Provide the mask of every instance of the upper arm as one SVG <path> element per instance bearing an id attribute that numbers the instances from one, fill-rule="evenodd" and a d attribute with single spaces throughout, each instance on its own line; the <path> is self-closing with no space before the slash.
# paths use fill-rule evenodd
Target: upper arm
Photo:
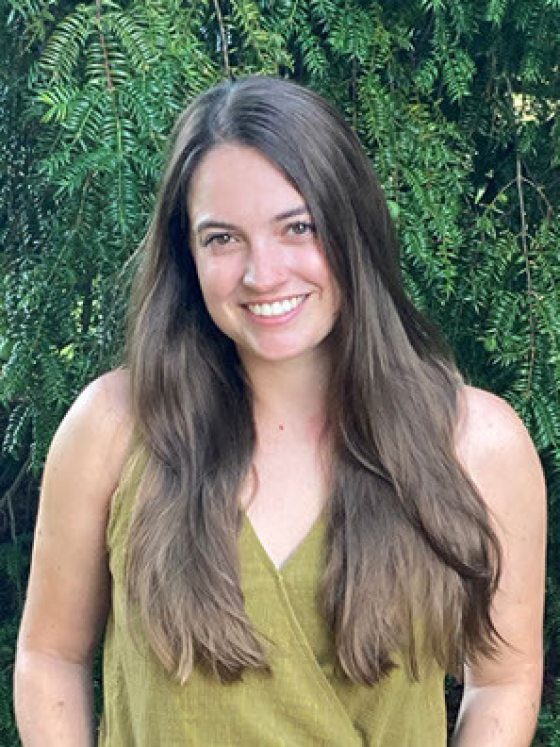
<path id="1" fill-rule="evenodd" d="M 44 472 L 35 535 L 29 584 L 19 639 L 20 650 L 46 653 L 79 663 L 89 663 L 104 623 L 109 603 L 110 588 L 105 536 L 111 497 L 117 485 L 127 451 L 131 432 L 130 408 L 128 402 L 128 377 L 125 371 L 116 371 L 101 377 L 84 390 L 66 415 L 51 444 Z"/>
<path id="2" fill-rule="evenodd" d="M 465 684 L 467 688 L 509 684 L 524 684 L 539 696 L 542 678 L 542 652 L 546 527 L 546 503 L 544 479 L 537 453 L 525 428 L 516 414 L 505 402 L 486 392 L 465 388 L 463 400 L 463 409 L 458 436 L 458 456 L 488 509 L 491 524 L 498 537 L 502 552 L 502 569 L 500 581 L 492 606 L 492 618 L 496 629 L 506 643 L 499 643 L 497 657 L 480 659 L 465 669 Z"/>

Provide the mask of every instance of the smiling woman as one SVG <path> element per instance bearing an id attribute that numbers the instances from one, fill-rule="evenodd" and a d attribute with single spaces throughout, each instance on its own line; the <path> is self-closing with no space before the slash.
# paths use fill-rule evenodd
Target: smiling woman
<path id="1" fill-rule="evenodd" d="M 219 85 L 197 98 L 177 121 L 154 215 L 141 250 L 143 258 L 131 306 L 127 366 L 99 378 L 77 399 L 55 437 L 45 471 L 28 596 L 20 636 L 16 676 L 16 709 L 24 745 L 88 745 L 92 740 L 91 660 L 104 628 L 104 710 L 99 742 L 108 747 L 187 745 L 436 747 L 447 743 L 443 680 L 446 671 L 465 676 L 465 694 L 454 739 L 462 747 L 527 747 L 533 733 L 540 695 L 544 561 L 544 488 L 538 460 L 524 427 L 506 404 L 487 393 L 465 386 L 447 350 L 404 293 L 395 238 L 387 207 L 370 164 L 354 132 L 323 98 L 288 80 L 252 77 Z"/>
<path id="2" fill-rule="evenodd" d="M 298 192 L 277 167 L 255 149 L 227 143 L 214 149 L 205 156 L 193 175 L 188 200 L 189 220 L 194 229 L 191 247 L 206 308 L 218 328 L 235 343 L 245 369 L 250 375 L 251 359 L 258 358 L 280 361 L 306 355 L 311 366 L 313 357 L 320 356 L 323 345 L 332 328 L 339 309 L 339 293 L 307 207 Z"/>

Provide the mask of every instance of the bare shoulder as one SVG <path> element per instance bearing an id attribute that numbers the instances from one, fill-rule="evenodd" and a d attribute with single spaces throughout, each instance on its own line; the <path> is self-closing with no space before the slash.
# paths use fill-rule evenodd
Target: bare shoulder
<path id="1" fill-rule="evenodd" d="M 75 474 L 83 483 L 94 482 L 106 489 L 99 492 L 105 497 L 113 491 L 117 484 L 129 449 L 133 428 L 129 375 L 125 369 L 118 369 L 100 376 L 84 389 L 70 408 L 55 434 L 47 460 L 44 481 L 56 480 L 60 477 L 71 477 Z"/>
<path id="2" fill-rule="evenodd" d="M 49 451 L 44 471 L 37 519 L 30 578 L 20 637 L 20 661 L 26 661 L 21 652 L 46 653 L 67 662 L 90 664 L 110 604 L 110 584 L 106 540 L 106 531 L 112 497 L 117 486 L 128 452 L 132 430 L 132 421 L 127 371 L 117 370 L 100 377 L 84 389 L 71 407 L 57 430 Z"/>
<path id="3" fill-rule="evenodd" d="M 496 534 L 501 550 L 499 587 L 493 599 L 491 613 L 494 625 L 501 637 L 495 656 L 481 658 L 465 667 L 465 705 L 473 698 L 491 698 L 493 693 L 512 693 L 512 707 L 526 709 L 523 722 L 529 744 L 529 730 L 534 728 L 542 680 L 542 639 L 546 543 L 546 493 L 543 473 L 536 450 L 522 421 L 506 402 L 490 393 L 466 386 L 460 393 L 459 412 L 456 434 L 457 455 L 487 508 L 490 522 Z M 469 728 L 465 722 L 465 738 Z"/>
<path id="4" fill-rule="evenodd" d="M 132 419 L 130 396 L 130 379 L 128 371 L 122 367 L 104 374 L 90 383 L 80 394 L 68 412 L 67 417 L 76 422 L 83 420 L 88 423 L 94 428 L 99 427 L 125 425 L 131 423 Z"/>
<path id="5" fill-rule="evenodd" d="M 472 446 L 481 441 L 486 445 L 490 442 L 498 443 L 520 439 L 525 440 L 529 438 L 525 427 L 518 415 L 506 401 L 490 392 L 470 386 L 464 386 L 460 392 L 459 399 L 459 421 L 458 434 L 461 440 L 473 441 Z"/>
<path id="6" fill-rule="evenodd" d="M 472 387 L 464 387 L 460 392 L 458 421 L 456 435 L 456 446 L 459 459 L 471 478 L 480 490 L 482 496 L 492 510 L 504 509 L 502 504 L 515 494 L 521 497 L 521 502 L 533 500 L 543 502 L 544 492 L 544 481 L 539 458 L 525 425 L 510 405 L 502 399 L 489 392 Z"/>

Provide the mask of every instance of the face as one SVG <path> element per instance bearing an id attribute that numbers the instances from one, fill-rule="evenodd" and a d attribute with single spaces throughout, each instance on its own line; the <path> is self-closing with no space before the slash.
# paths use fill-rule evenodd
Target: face
<path id="1" fill-rule="evenodd" d="M 256 150 L 240 145 L 226 144 L 217 147 L 206 155 L 195 171 L 190 186 L 188 207 L 191 229 L 191 246 L 204 299 L 209 313 L 221 331 L 234 341 L 242 360 L 248 365 L 253 359 L 277 361 L 306 357 L 312 360 L 322 354 L 323 344 L 332 329 L 339 307 L 339 292 L 316 234 L 312 218 L 302 197 L 277 167 Z"/>

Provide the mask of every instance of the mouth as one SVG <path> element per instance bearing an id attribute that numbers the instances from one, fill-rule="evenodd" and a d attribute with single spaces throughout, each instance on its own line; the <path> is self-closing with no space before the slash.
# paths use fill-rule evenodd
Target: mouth
<path id="1" fill-rule="evenodd" d="M 260 317 L 279 317 L 289 313 L 299 306 L 306 299 L 307 295 L 300 295 L 285 299 L 261 303 L 245 304 L 246 308 L 254 315 Z"/>

